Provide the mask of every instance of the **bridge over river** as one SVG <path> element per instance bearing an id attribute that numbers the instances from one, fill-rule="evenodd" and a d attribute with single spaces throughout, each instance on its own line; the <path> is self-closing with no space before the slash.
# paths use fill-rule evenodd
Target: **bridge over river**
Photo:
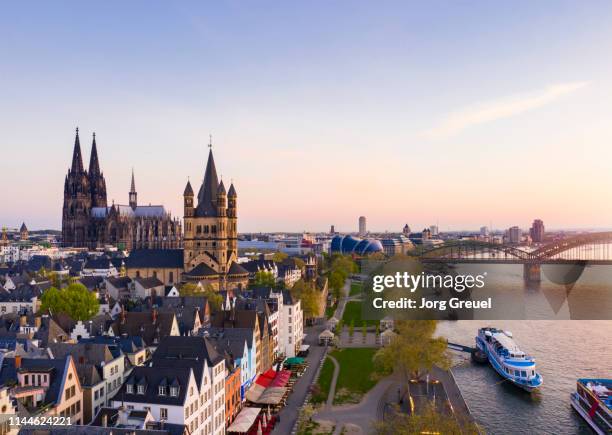
<path id="1" fill-rule="evenodd" d="M 539 281 L 541 264 L 585 265 L 612 265 L 612 232 L 596 232 L 583 234 L 554 241 L 530 251 L 514 245 L 489 243 L 480 241 L 462 241 L 452 242 L 421 252 L 419 257 L 423 263 L 461 263 L 484 264 L 524 264 L 524 278 L 529 281 Z"/>

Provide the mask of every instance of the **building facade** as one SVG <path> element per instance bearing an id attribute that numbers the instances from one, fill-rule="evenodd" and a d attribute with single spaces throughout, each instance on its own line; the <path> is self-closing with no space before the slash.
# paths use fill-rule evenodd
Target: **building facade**
<path id="1" fill-rule="evenodd" d="M 162 205 L 152 205 L 142 206 L 138 205 L 133 172 L 128 205 L 108 205 L 105 179 L 99 163 L 95 134 L 93 138 L 89 169 L 84 168 L 79 136 L 77 127 L 71 167 L 66 176 L 64 186 L 64 199 L 62 215 L 62 246 L 95 248 L 107 245 L 114 245 L 122 249 L 132 250 L 138 248 L 180 248 L 182 241 L 181 221 L 171 216 Z"/>
<path id="2" fill-rule="evenodd" d="M 249 272 L 237 263 L 237 195 L 233 182 L 226 193 L 223 181 L 219 181 L 213 156 L 212 149 L 210 149 L 203 182 L 200 187 L 197 196 L 197 206 L 194 200 L 194 192 L 189 180 L 184 191 L 184 270 L 183 279 L 186 281 L 210 283 L 216 289 L 222 288 L 247 286 Z"/>

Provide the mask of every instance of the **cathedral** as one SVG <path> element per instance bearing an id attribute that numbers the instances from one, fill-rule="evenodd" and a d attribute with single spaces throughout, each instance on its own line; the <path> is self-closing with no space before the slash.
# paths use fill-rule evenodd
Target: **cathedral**
<path id="1" fill-rule="evenodd" d="M 71 166 L 65 178 L 62 220 L 62 245 L 68 247 L 82 247 L 93 249 L 111 245 L 130 251 L 136 249 L 165 249 L 180 248 L 182 244 L 182 232 L 180 220 L 173 218 L 162 205 L 138 205 L 133 171 L 128 205 L 108 205 L 105 179 L 99 164 L 95 134 L 94 132 L 88 172 L 84 169 L 78 129 L 77 127 Z"/>

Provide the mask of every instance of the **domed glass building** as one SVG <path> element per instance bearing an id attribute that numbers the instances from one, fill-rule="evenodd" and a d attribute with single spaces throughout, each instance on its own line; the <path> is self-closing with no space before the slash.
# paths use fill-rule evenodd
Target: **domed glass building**
<path id="1" fill-rule="evenodd" d="M 375 239 L 360 239 L 350 235 L 343 236 L 337 235 L 331 240 L 331 252 L 334 253 L 363 255 L 367 255 L 379 252 L 383 252 L 383 247 L 380 241 Z"/>

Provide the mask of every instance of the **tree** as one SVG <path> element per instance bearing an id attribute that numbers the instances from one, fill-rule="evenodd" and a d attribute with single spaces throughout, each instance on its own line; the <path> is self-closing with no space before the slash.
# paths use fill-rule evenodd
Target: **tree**
<path id="1" fill-rule="evenodd" d="M 217 292 L 211 288 L 205 290 L 203 294 L 207 299 L 210 307 L 213 312 L 220 311 L 223 304 L 223 297 Z"/>
<path id="2" fill-rule="evenodd" d="M 203 286 L 193 283 L 186 283 L 180 286 L 179 292 L 181 296 L 202 296 L 207 298 L 210 307 L 213 312 L 219 311 L 221 309 L 223 302 L 223 297 L 219 293 L 215 291 L 211 284 L 208 283 Z"/>
<path id="3" fill-rule="evenodd" d="M 276 281 L 274 277 L 273 273 L 264 270 L 256 272 L 253 284 L 253 286 L 258 287 L 273 287 L 276 285 Z"/>
<path id="4" fill-rule="evenodd" d="M 318 317 L 320 313 L 321 301 L 321 297 L 322 293 L 317 290 L 312 283 L 308 283 L 301 279 L 296 281 L 290 291 L 291 295 L 295 298 L 301 301 L 301 305 L 305 318 L 309 318 Z"/>
<path id="5" fill-rule="evenodd" d="M 201 288 L 195 283 L 185 283 L 180 286 L 179 291 L 180 296 L 191 296 L 202 295 L 203 292 Z"/>
<path id="6" fill-rule="evenodd" d="M 336 334 L 339 335 L 341 334 L 344 326 L 342 319 L 341 319 L 337 322 L 336 327 Z"/>
<path id="7" fill-rule="evenodd" d="M 99 307 L 99 302 L 94 293 L 89 291 L 83 284 L 73 283 L 60 290 L 55 287 L 50 288 L 44 292 L 41 298 L 41 309 L 43 312 L 47 311 L 53 314 L 60 313 L 64 313 L 70 316 L 74 320 L 78 320 L 85 321 L 90 319 L 98 313 Z"/>
<path id="8" fill-rule="evenodd" d="M 475 435 L 480 433 L 479 428 L 476 424 L 464 418 L 458 417 L 452 414 L 444 414 L 437 411 L 434 403 L 428 403 L 420 411 L 413 414 L 407 414 L 396 410 L 386 413 L 385 418 L 381 421 L 375 423 L 375 429 L 374 433 L 377 435 L 403 435 L 422 434 L 426 433 L 430 434 L 461 435 Z"/>
<path id="9" fill-rule="evenodd" d="M 275 262 L 279 263 L 283 261 L 288 258 L 288 254 L 287 254 L 283 252 L 277 252 L 273 254 L 272 259 Z"/>
<path id="10" fill-rule="evenodd" d="M 394 371 L 398 372 L 406 382 L 413 378 L 420 378 L 424 371 L 429 371 L 435 365 L 445 369 L 450 368 L 450 359 L 447 353 L 447 343 L 444 337 L 434 337 L 436 326 L 436 320 L 417 320 L 399 321 L 394 322 L 398 334 L 393 338 L 388 346 L 379 349 L 373 358 L 378 371 L 384 374 L 388 374 Z"/>
<path id="11" fill-rule="evenodd" d="M 335 298 L 338 299 L 340 298 L 340 292 L 344 285 L 345 279 L 340 272 L 336 271 L 332 271 L 329 275 L 329 286 L 331 289 Z"/>
<path id="12" fill-rule="evenodd" d="M 295 263 L 296 266 L 302 270 L 304 270 L 306 264 L 305 263 L 302 259 L 297 257 L 293 257 L 292 259 Z"/>

